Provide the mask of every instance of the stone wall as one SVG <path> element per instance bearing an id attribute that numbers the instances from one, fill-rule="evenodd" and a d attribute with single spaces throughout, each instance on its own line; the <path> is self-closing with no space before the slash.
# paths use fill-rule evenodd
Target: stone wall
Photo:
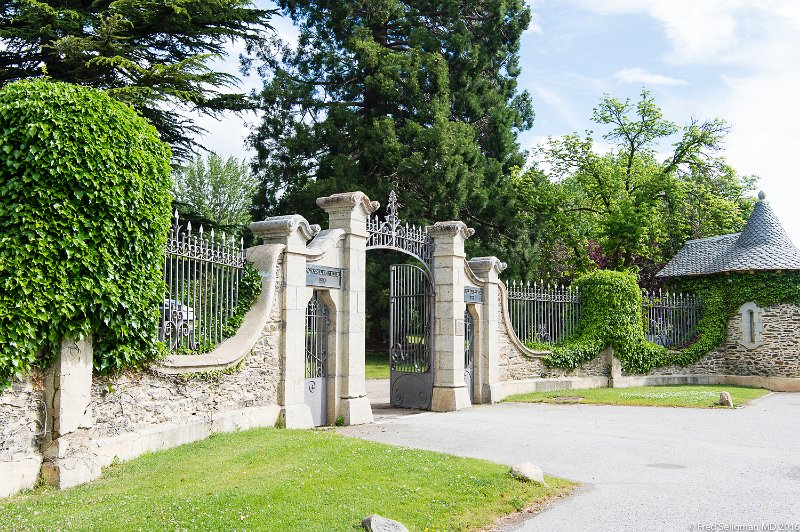
<path id="1" fill-rule="evenodd" d="M 41 371 L 35 370 L 23 382 L 15 382 L 10 389 L 0 394 L 0 462 L 8 462 L 39 452 L 38 438 L 42 435 L 44 424 L 43 408 L 44 404 L 43 380 Z"/>
<path id="2" fill-rule="evenodd" d="M 557 368 L 548 368 L 539 357 L 534 357 L 522 351 L 510 337 L 511 326 L 506 321 L 502 309 L 504 304 L 502 300 L 499 309 L 498 329 L 499 345 L 499 365 L 500 381 L 511 381 L 541 378 L 586 377 L 608 377 L 610 373 L 610 366 L 604 357 L 599 356 L 572 371 L 567 371 Z"/>
<path id="3" fill-rule="evenodd" d="M 117 458 L 125 460 L 149 451 L 167 448 L 206 437 L 212 432 L 233 430 L 274 424 L 280 410 L 277 393 L 280 376 L 280 346 L 282 335 L 282 313 L 283 283 L 275 281 L 269 314 L 252 350 L 237 365 L 222 371 L 192 374 L 169 375 L 159 370 L 159 365 L 144 371 L 129 371 L 113 377 L 91 377 L 91 350 L 84 364 L 87 376 L 84 404 L 80 407 L 75 383 L 70 381 L 70 390 L 55 390 L 48 380 L 61 382 L 80 372 L 73 366 L 60 379 L 55 377 L 55 369 L 45 372 L 35 369 L 27 379 L 0 394 L 0 498 L 33 486 L 40 474 L 52 484 L 67 487 L 91 480 L 100 475 L 100 469 Z M 60 400 L 51 401 L 53 393 L 61 393 Z M 65 416 L 75 418 L 68 428 Z M 281 268 L 278 264 L 276 278 L 280 280 Z"/>
<path id="4" fill-rule="evenodd" d="M 44 430 L 44 379 L 41 370 L 34 369 L 24 381 L 13 383 L 11 388 L 0 394 L 0 498 L 12 495 L 20 490 L 33 486 L 37 480 L 42 460 L 39 444 Z"/>
<path id="5" fill-rule="evenodd" d="M 268 321 L 251 353 L 235 368 L 218 374 L 178 375 L 161 375 L 154 371 L 132 372 L 114 378 L 95 378 L 92 385 L 90 408 L 93 418 L 92 437 L 106 437 L 139 430 L 159 424 L 187 421 L 213 421 L 216 414 L 250 407 L 277 404 L 277 388 L 279 377 L 279 352 L 282 290 L 276 286 L 273 303 Z"/>
<path id="6" fill-rule="evenodd" d="M 725 375 L 800 378 L 800 307 L 790 304 L 781 304 L 761 309 L 760 320 L 760 338 L 756 347 L 749 349 L 742 342 L 743 331 L 741 313 L 729 320 L 726 340 L 724 344 L 694 364 L 687 366 L 670 366 L 654 369 L 650 374 L 657 375 Z"/>
<path id="7" fill-rule="evenodd" d="M 745 385 L 762 386 L 776 390 L 792 390 L 800 387 L 800 381 L 791 381 L 800 378 L 800 307 L 790 304 L 782 304 L 760 309 L 754 325 L 743 324 L 741 312 L 729 320 L 725 343 L 695 363 L 687 366 L 673 365 L 654 369 L 645 376 L 618 371 L 614 377 L 609 357 L 599 356 L 573 371 L 566 371 L 555 368 L 547 368 L 540 359 L 523 352 L 511 338 L 501 310 L 499 325 L 499 367 L 500 381 L 506 383 L 507 390 L 548 389 L 572 385 L 568 382 L 571 378 L 574 385 L 607 385 L 603 379 L 621 377 L 626 381 L 656 384 L 673 383 L 669 381 L 660 382 L 658 378 L 707 377 L 712 382 L 727 382 L 731 379 L 741 379 L 735 383 Z M 748 328 L 757 326 L 757 337 L 755 342 Z"/>

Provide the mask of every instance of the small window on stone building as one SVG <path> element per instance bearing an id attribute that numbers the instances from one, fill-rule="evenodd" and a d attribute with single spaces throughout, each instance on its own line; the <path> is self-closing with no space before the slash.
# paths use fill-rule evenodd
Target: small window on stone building
<path id="1" fill-rule="evenodd" d="M 761 338 L 762 326 L 761 319 L 762 309 L 753 302 L 749 302 L 740 307 L 740 316 L 741 318 L 739 330 L 740 333 L 739 344 L 748 349 L 754 349 L 761 345 Z"/>

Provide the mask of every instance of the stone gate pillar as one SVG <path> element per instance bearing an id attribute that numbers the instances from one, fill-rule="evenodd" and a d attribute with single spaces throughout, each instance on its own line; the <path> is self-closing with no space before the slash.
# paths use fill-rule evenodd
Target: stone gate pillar
<path id="1" fill-rule="evenodd" d="M 378 202 L 371 202 L 363 192 L 351 192 L 331 195 L 317 199 L 317 204 L 329 214 L 329 229 L 340 229 L 345 231 L 342 250 L 342 297 L 340 307 L 337 311 L 337 339 L 341 358 L 336 366 L 339 383 L 336 412 L 343 417 L 345 424 L 350 425 L 369 423 L 373 421 L 371 406 L 366 394 L 365 366 L 366 292 L 366 262 L 367 222 L 369 215 L 378 208 Z"/>
<path id="2" fill-rule="evenodd" d="M 312 295 L 313 288 L 306 286 L 306 242 L 319 232 L 319 226 L 311 226 L 301 215 L 288 215 L 269 218 L 263 221 L 251 223 L 250 227 L 254 234 L 263 239 L 264 244 L 281 244 L 285 246 L 282 268 L 283 295 L 282 302 L 282 322 L 283 332 L 280 350 L 280 375 L 278 387 L 278 402 L 281 407 L 280 415 L 284 422 L 286 428 L 313 428 L 314 425 L 310 408 L 304 403 L 304 380 L 306 307 Z"/>
<path id="3" fill-rule="evenodd" d="M 499 275 L 506 267 L 506 263 L 502 262 L 495 256 L 473 258 L 468 263 L 472 271 L 483 280 L 484 301 L 480 308 L 480 344 L 475 362 L 475 380 L 478 385 L 476 392 L 476 400 L 482 403 L 493 403 L 502 399 L 503 395 L 500 383 L 499 366 L 500 339 L 499 335 L 500 319 L 500 284 Z"/>
<path id="4" fill-rule="evenodd" d="M 432 411 L 453 411 L 465 408 L 471 405 L 469 392 L 466 387 L 464 376 L 464 314 L 467 306 L 464 301 L 465 271 L 465 259 L 464 242 L 475 232 L 460 221 L 436 222 L 427 229 L 434 242 L 433 267 L 433 276 L 435 287 L 434 312 L 434 343 Z"/>

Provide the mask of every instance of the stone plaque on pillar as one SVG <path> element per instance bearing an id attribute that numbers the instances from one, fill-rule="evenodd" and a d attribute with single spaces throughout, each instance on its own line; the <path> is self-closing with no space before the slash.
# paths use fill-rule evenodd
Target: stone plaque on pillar
<path id="1" fill-rule="evenodd" d="M 483 303 L 483 289 L 478 287 L 470 286 L 464 286 L 464 299 L 465 303 Z"/>
<path id="2" fill-rule="evenodd" d="M 306 266 L 306 286 L 311 286 L 338 289 L 342 287 L 342 269 L 322 266 Z"/>

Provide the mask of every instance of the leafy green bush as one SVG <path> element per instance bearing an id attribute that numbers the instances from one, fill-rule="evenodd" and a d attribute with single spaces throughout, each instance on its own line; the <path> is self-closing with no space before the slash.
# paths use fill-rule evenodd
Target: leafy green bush
<path id="1" fill-rule="evenodd" d="M 587 274 L 576 281 L 582 300 L 582 314 L 575 334 L 560 344 L 551 348 L 552 354 L 543 360 L 550 367 L 573 369 L 597 356 L 605 347 L 612 346 L 624 369 L 630 372 L 645 372 L 660 364 L 669 351 L 646 340 L 641 315 L 642 296 L 635 276 L 629 273 L 606 270 L 601 270 Z"/>
<path id="2" fill-rule="evenodd" d="M 0 313 L 0 390 L 15 375 L 25 374 L 32 365 L 45 365 L 51 361 L 63 336 L 94 334 L 95 369 L 101 372 L 142 364 L 160 354 L 155 335 L 163 292 L 161 273 L 162 255 L 170 219 L 170 148 L 159 140 L 156 130 L 129 107 L 94 89 L 43 80 L 11 82 L 0 91 Z"/>

